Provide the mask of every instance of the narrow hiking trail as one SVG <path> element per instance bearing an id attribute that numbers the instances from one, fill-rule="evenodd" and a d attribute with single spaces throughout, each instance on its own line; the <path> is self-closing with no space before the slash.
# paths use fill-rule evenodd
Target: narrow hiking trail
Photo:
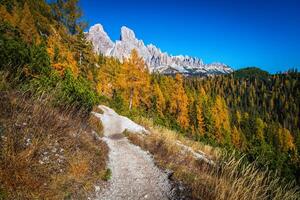
<path id="1" fill-rule="evenodd" d="M 99 106 L 100 109 L 103 110 L 103 114 L 97 113 L 92 113 L 102 121 L 104 132 L 104 137 L 103 139 L 107 144 L 110 150 L 109 153 L 109 161 L 108 166 L 112 172 L 112 176 L 106 188 L 97 194 L 97 199 L 106 200 L 129 200 L 149 199 L 153 200 L 158 199 L 162 200 L 167 199 L 172 199 L 171 185 L 169 182 L 167 174 L 162 172 L 159 168 L 156 167 L 152 158 L 151 155 L 144 151 L 139 147 L 132 144 L 121 133 L 125 130 L 137 133 L 147 133 L 147 130 L 143 127 L 136 124 L 127 118 L 119 115 L 111 109 L 105 106 Z"/>

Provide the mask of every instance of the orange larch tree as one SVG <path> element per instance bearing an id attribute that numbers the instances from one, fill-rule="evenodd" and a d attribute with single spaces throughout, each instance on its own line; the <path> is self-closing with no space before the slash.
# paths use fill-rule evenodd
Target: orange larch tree
<path id="1" fill-rule="evenodd" d="M 77 77 L 79 73 L 79 69 L 76 61 L 73 54 L 69 49 L 61 40 L 61 36 L 57 33 L 53 33 L 52 35 L 48 37 L 47 44 L 47 51 L 50 57 L 51 63 L 51 64 L 60 74 L 64 74 L 65 69 L 70 68 L 73 74 Z"/>
<path id="2" fill-rule="evenodd" d="M 113 58 L 105 58 L 105 60 L 100 63 L 99 68 L 97 75 L 97 91 L 101 94 L 110 97 L 112 97 L 113 93 L 113 90 L 117 88 L 121 69 L 121 64 L 117 59 Z"/>
<path id="3" fill-rule="evenodd" d="M 198 99 L 196 103 L 196 109 L 197 127 L 198 131 L 201 136 L 204 136 L 205 132 L 205 125 L 203 115 L 203 110 L 202 106 L 203 106 L 201 99 Z"/>
<path id="4" fill-rule="evenodd" d="M 157 112 L 161 115 L 163 115 L 163 111 L 165 110 L 166 104 L 165 99 L 161 90 L 157 82 L 155 80 L 154 83 L 152 85 L 152 92 L 151 90 L 152 96 L 153 105 Z"/>
<path id="5" fill-rule="evenodd" d="M 278 133 L 278 139 L 280 147 L 283 152 L 286 152 L 290 150 L 291 151 L 295 151 L 296 147 L 294 143 L 294 139 L 292 135 L 288 129 L 284 128 L 279 128 Z"/>
<path id="6" fill-rule="evenodd" d="M 188 128 L 189 124 L 188 109 L 188 98 L 185 92 L 183 85 L 183 79 L 181 75 L 180 74 L 176 74 L 175 79 L 175 83 L 172 89 L 170 107 L 170 112 L 174 114 L 177 120 L 177 121 L 181 126 L 181 127 L 185 129 Z"/>
<path id="7" fill-rule="evenodd" d="M 120 74 L 119 80 L 118 80 L 120 88 L 123 90 L 125 97 L 124 99 L 128 99 L 129 103 L 129 109 L 131 110 L 133 106 L 138 106 L 142 104 L 149 108 L 150 104 L 150 75 L 148 71 L 148 69 L 145 63 L 141 57 L 139 57 L 138 52 L 134 49 L 133 49 L 129 58 L 124 60 L 123 64 L 122 65 L 122 71 Z"/>
<path id="8" fill-rule="evenodd" d="M 212 107 L 212 115 L 214 123 L 215 129 L 215 136 L 218 142 L 223 143 L 227 133 L 230 133 L 230 123 L 229 112 L 225 102 L 218 94 L 217 96 L 214 104 Z"/>
<path id="9" fill-rule="evenodd" d="M 236 128 L 238 127 L 234 126 L 233 127 L 231 135 L 231 140 L 233 144 L 236 148 L 240 148 L 241 146 L 241 138 L 240 131 Z"/>

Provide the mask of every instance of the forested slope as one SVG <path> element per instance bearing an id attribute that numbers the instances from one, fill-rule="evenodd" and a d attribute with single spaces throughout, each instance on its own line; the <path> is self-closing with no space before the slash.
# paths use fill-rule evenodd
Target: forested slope
<path id="1" fill-rule="evenodd" d="M 82 113 L 82 123 L 86 125 L 89 114 L 93 107 L 101 102 L 112 107 L 122 114 L 134 118 L 142 116 L 152 119 L 154 123 L 177 131 L 177 134 L 221 148 L 226 152 L 236 151 L 237 157 L 246 153 L 245 163 L 253 162 L 260 168 L 267 168 L 278 171 L 278 177 L 286 177 L 288 181 L 297 180 L 299 185 L 299 158 L 300 144 L 299 121 L 299 102 L 300 98 L 299 73 L 293 71 L 283 74 L 269 75 L 264 73 L 263 77 L 249 76 L 237 77 L 233 75 L 202 78 L 187 78 L 178 74 L 174 77 L 155 74 L 150 74 L 142 58 L 133 50 L 130 57 L 122 62 L 114 58 L 94 54 L 90 43 L 86 41 L 83 31 L 85 23 L 81 19 L 81 11 L 77 4 L 78 0 L 52 1 L 48 2 L 31 0 L 0 0 L 0 91 L 8 95 L 18 92 L 17 99 L 26 97 L 28 102 L 34 102 L 40 100 L 46 101 L 49 106 L 57 111 L 67 110 L 71 113 Z M 6 184 L 2 166 L 1 171 L 1 190 L 10 191 L 18 186 L 10 182 Z M 5 117 L 0 123 L 1 133 L 8 134 Z M 7 144 L 5 140 L 1 139 L 1 150 Z M 103 154 L 95 153 L 105 159 L 105 149 L 103 146 Z M 20 149 L 12 149 L 13 154 L 18 154 Z M 1 159 L 8 152 L 1 151 Z M 8 104 L 14 104 L 13 97 Z M 15 142 L 22 141 L 15 138 Z M 28 184 L 20 182 L 22 186 Z M 101 169 L 105 172 L 105 166 Z"/>

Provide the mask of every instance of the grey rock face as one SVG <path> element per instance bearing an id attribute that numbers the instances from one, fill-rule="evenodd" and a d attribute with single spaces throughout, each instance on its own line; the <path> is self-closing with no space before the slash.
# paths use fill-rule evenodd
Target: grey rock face
<path id="1" fill-rule="evenodd" d="M 95 52 L 105 54 L 103 55 L 109 56 L 113 47 L 114 47 L 114 43 L 111 40 L 107 34 L 104 30 L 102 25 L 101 24 L 97 24 L 91 27 L 88 34 L 86 34 L 87 39 L 92 42 L 94 49 Z"/>
<path id="2" fill-rule="evenodd" d="M 148 67 L 151 72 L 158 72 L 164 74 L 171 74 L 180 73 L 186 75 L 205 75 L 224 74 L 229 73 L 233 71 L 230 67 L 222 63 L 217 63 L 205 64 L 201 59 L 193 57 L 180 55 L 178 56 L 172 56 L 165 52 L 163 52 L 153 44 L 145 45 L 143 41 L 136 38 L 134 31 L 124 26 L 121 29 L 121 34 L 120 39 L 113 43 L 107 34 L 104 30 L 102 24 L 97 24 L 92 26 L 89 31 L 86 35 L 88 40 L 91 41 L 94 47 L 94 51 L 97 53 L 102 53 L 103 55 L 116 57 L 122 61 L 123 59 L 128 57 L 133 49 L 136 49 L 138 53 L 144 60 Z"/>

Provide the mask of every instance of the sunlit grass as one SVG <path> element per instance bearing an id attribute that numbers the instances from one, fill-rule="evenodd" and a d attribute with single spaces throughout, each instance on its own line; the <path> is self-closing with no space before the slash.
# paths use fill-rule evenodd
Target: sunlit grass
<path id="1" fill-rule="evenodd" d="M 137 121 L 151 130 L 151 134 L 142 136 L 137 134 L 127 133 L 128 138 L 134 143 L 149 151 L 153 154 L 156 161 L 160 167 L 169 169 L 173 171 L 173 178 L 178 181 L 182 181 L 191 192 L 191 198 L 197 199 L 216 200 L 214 199 L 233 200 L 250 200 L 257 199 L 266 200 L 270 199 L 283 200 L 295 200 L 300 198 L 299 188 L 296 187 L 294 183 L 287 183 L 272 173 L 266 170 L 261 170 L 253 163 L 251 164 L 243 162 L 243 158 L 237 159 L 235 155 L 226 155 L 226 153 L 203 144 L 186 139 L 175 132 L 159 126 L 154 126 L 151 120 L 142 118 Z M 182 151 L 176 143 L 179 139 L 183 144 L 191 146 L 196 151 L 201 151 L 214 161 L 215 165 L 211 165 L 195 159 L 192 155 Z"/>

